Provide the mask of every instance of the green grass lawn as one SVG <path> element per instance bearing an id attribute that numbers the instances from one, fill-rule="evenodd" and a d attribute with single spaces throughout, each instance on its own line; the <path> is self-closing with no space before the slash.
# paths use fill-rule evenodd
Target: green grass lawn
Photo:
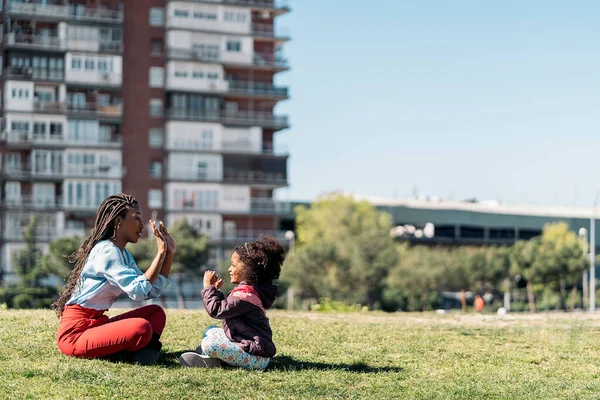
<path id="1" fill-rule="evenodd" d="M 190 398 L 240 399 L 343 399 L 362 398 L 385 399 L 406 398 L 445 399 L 495 398 L 500 399 L 600 398 L 600 315 L 570 314 L 509 315 L 502 317 L 491 315 L 460 315 L 359 313 L 293 313 L 271 310 L 270 315 L 278 354 L 265 372 L 247 371 L 235 369 L 187 369 L 179 366 L 178 357 L 182 352 L 197 347 L 203 327 L 215 323 L 202 311 L 168 311 L 167 327 L 163 336 L 164 354 L 158 365 L 148 367 L 97 360 L 75 359 L 61 355 L 55 345 L 56 318 L 50 310 L 0 311 L 0 399 L 15 398 L 106 398 L 173 399 Z"/>

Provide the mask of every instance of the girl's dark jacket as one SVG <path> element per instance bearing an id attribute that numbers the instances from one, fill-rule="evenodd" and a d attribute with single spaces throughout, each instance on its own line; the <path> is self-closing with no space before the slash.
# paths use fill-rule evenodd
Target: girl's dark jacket
<path id="1" fill-rule="evenodd" d="M 228 339 L 234 342 L 239 343 L 244 351 L 250 354 L 270 358 L 276 354 L 276 348 L 272 340 L 272 331 L 265 311 L 273 305 L 277 292 L 277 286 L 270 284 L 261 284 L 251 285 L 241 281 L 225 298 L 224 294 L 212 285 L 202 290 L 201 294 L 206 311 L 212 318 L 223 319 L 223 328 Z"/>

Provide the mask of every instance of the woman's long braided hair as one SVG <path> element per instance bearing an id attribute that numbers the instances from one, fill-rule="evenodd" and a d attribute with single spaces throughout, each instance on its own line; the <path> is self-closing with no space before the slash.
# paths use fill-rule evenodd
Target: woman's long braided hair
<path id="1" fill-rule="evenodd" d="M 65 285 L 58 298 L 51 306 L 60 318 L 67 302 L 80 282 L 81 274 L 89 254 L 93 247 L 99 242 L 103 240 L 114 238 L 117 227 L 115 223 L 117 215 L 124 219 L 127 211 L 135 208 L 138 204 L 137 200 L 132 196 L 121 193 L 107 197 L 101 204 L 96 217 L 94 229 L 90 236 L 85 240 L 77 251 L 68 256 L 69 262 L 74 263 L 75 267 L 70 274 Z"/>

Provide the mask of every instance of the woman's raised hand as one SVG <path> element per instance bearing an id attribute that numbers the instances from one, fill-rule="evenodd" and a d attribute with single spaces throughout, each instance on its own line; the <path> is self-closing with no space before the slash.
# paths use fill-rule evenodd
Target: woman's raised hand
<path id="1" fill-rule="evenodd" d="M 166 240 L 164 236 L 157 227 L 154 221 L 153 220 L 149 220 L 151 228 L 156 239 L 158 251 L 159 254 L 166 254 L 168 245 Z"/>
<path id="2" fill-rule="evenodd" d="M 159 226 L 159 230 L 165 239 L 167 246 L 167 251 L 170 253 L 175 253 L 176 249 L 176 243 L 174 239 L 170 234 L 165 226 L 162 221 L 160 221 Z"/>

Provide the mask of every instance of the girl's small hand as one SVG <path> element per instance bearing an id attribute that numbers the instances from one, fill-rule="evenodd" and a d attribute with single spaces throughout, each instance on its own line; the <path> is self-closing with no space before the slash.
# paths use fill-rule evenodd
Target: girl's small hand
<path id="1" fill-rule="evenodd" d="M 224 282 L 223 281 L 221 278 L 218 278 L 214 285 L 217 288 L 215 289 L 220 289 L 223 285 Z"/>
<path id="2" fill-rule="evenodd" d="M 213 285 L 216 286 L 216 284 L 220 279 L 216 274 L 216 272 L 211 270 L 207 270 L 204 274 L 203 280 L 204 288 L 206 288 Z"/>

